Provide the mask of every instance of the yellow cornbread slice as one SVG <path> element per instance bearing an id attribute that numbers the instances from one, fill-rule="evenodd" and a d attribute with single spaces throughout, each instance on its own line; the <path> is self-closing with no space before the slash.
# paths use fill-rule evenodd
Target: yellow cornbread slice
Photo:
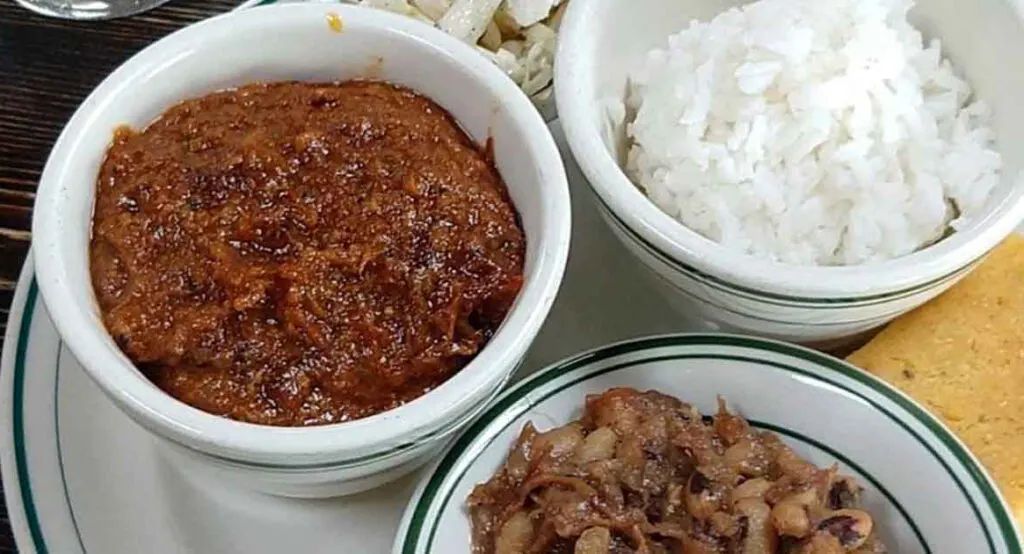
<path id="1" fill-rule="evenodd" d="M 1013 236 L 994 250 L 978 269 L 947 292 L 924 306 L 897 319 L 868 344 L 848 358 L 850 362 L 871 372 L 897 387 L 944 419 L 986 466 L 1000 486 L 1014 513 L 1019 526 L 1024 527 L 1024 237 Z"/>

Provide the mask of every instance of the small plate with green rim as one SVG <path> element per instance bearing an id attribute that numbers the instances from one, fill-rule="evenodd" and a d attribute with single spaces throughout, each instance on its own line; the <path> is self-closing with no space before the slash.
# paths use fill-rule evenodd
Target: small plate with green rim
<path id="1" fill-rule="evenodd" d="M 714 413 L 717 396 L 722 394 L 732 409 L 758 427 L 776 433 L 803 456 L 822 467 L 835 463 L 864 487 L 864 508 L 875 517 L 876 525 L 890 552 L 902 554 L 1021 554 L 1023 546 L 1006 505 L 980 464 L 951 432 L 912 400 L 871 376 L 827 355 L 781 343 L 726 335 L 672 335 L 626 342 L 595 350 L 548 367 L 511 389 L 454 444 L 423 480 L 405 514 L 393 550 L 393 554 L 470 554 L 471 548 L 466 499 L 474 485 L 490 478 L 503 462 L 522 427 L 530 420 L 542 431 L 579 418 L 585 396 L 620 387 L 659 391 L 687 401 L 704 413 Z"/>

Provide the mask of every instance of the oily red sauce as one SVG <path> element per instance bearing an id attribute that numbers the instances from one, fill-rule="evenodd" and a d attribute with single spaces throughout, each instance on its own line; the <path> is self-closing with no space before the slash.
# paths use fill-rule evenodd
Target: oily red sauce
<path id="1" fill-rule="evenodd" d="M 362 418 L 403 404 L 440 385 L 469 362 L 489 340 L 506 315 L 522 285 L 525 239 L 503 183 L 490 161 L 440 106 L 412 91 L 379 82 L 354 81 L 334 84 L 286 83 L 261 84 L 215 93 L 174 106 L 142 132 L 119 129 L 100 171 L 91 242 L 91 275 L 105 325 L 121 348 L 154 383 L 173 396 L 201 410 L 247 422 L 283 426 L 317 425 Z"/>

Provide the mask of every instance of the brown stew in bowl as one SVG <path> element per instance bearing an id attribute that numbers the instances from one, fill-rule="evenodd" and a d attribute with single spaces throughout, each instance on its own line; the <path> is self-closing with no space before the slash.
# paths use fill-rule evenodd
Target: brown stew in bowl
<path id="1" fill-rule="evenodd" d="M 872 518 L 860 505 L 861 488 L 853 479 L 838 474 L 836 468 L 819 468 L 801 458 L 772 433 L 752 428 L 747 421 L 728 412 L 722 400 L 717 415 L 706 419 L 691 406 L 661 393 L 616 389 L 587 398 L 583 419 L 542 433 L 527 423 L 503 466 L 493 478 L 475 488 L 468 500 L 473 530 L 474 554 L 882 554 L 887 551 L 877 535 Z"/>
<path id="2" fill-rule="evenodd" d="M 413 91 L 380 82 L 316 83 L 290 82 L 254 85 L 215 93 L 175 105 L 144 130 L 119 129 L 102 165 L 97 190 L 90 251 L 92 280 L 105 325 L 125 353 L 154 383 L 176 398 L 205 411 L 251 423 L 284 426 L 319 425 L 361 418 L 401 405 L 440 385 L 463 367 L 484 347 L 503 320 L 522 286 L 526 239 L 504 185 L 490 160 L 441 107 Z"/>

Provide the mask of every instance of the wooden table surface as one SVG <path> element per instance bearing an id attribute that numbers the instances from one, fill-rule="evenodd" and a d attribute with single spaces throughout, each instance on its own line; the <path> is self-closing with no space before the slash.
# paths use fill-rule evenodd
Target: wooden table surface
<path id="1" fill-rule="evenodd" d="M 126 19 L 101 22 L 71 22 L 37 16 L 9 0 L 0 0 L 0 312 L 0 325 L 5 325 L 16 282 L 29 247 L 31 214 L 36 186 L 49 151 L 63 126 L 80 103 L 103 78 L 134 53 L 155 40 L 185 25 L 231 9 L 243 0 L 173 0 L 161 8 Z M 0 554 L 16 553 L 5 504 L 0 509 Z"/>

